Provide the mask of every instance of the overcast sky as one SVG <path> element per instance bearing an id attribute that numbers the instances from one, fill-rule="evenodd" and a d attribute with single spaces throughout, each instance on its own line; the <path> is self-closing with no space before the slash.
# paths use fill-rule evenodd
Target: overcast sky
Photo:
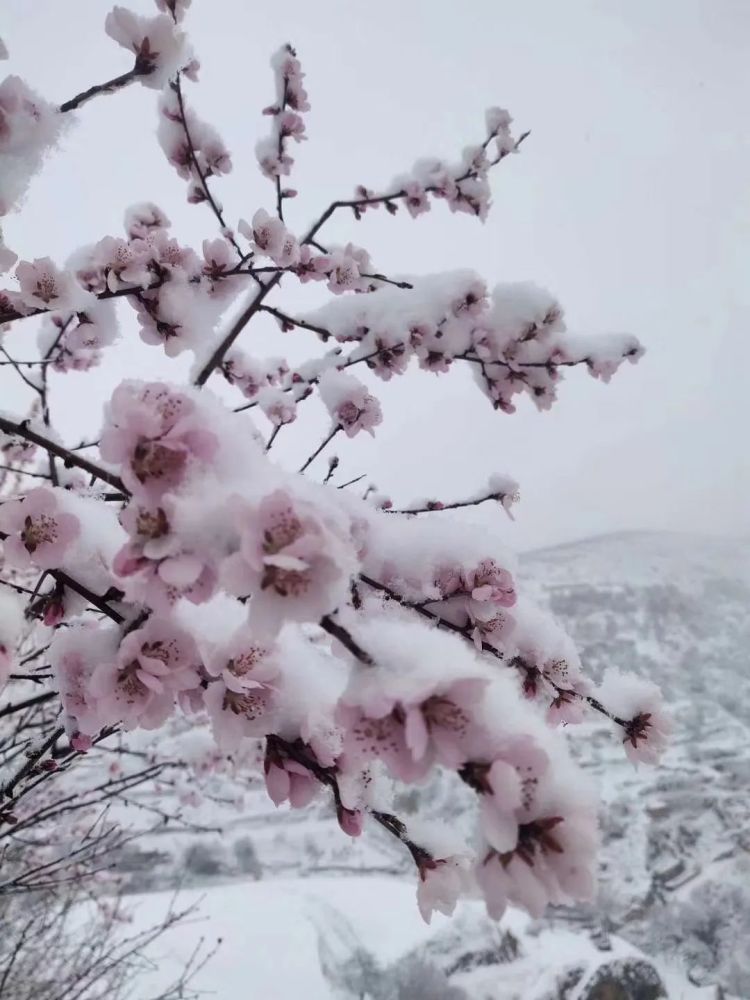
<path id="1" fill-rule="evenodd" d="M 531 136 L 519 154 L 493 172 L 495 206 L 485 226 L 438 206 L 420 220 L 369 213 L 360 224 L 343 215 L 325 230 L 329 241 L 351 239 L 369 248 L 378 267 L 390 274 L 472 267 L 488 281 L 534 280 L 559 296 L 572 331 L 632 331 L 648 350 L 638 367 L 627 365 L 608 387 L 577 371 L 568 376 L 552 413 L 538 414 L 525 398 L 514 416 L 495 413 L 460 368 L 440 378 L 418 371 L 377 389 L 387 417 L 373 442 L 339 449 L 345 474 L 367 473 L 398 502 L 430 493 L 450 500 L 474 490 L 493 472 L 508 472 L 522 484 L 516 524 L 501 527 L 509 543 L 525 549 L 609 530 L 644 528 L 747 534 L 750 475 L 747 454 L 750 293 L 750 141 L 747 127 L 750 39 L 750 4 L 743 0 L 474 0 L 381 0 L 377 5 L 328 0 L 260 4 L 237 0 L 195 0 L 186 22 L 202 64 L 201 83 L 187 97 L 221 132 L 233 153 L 235 172 L 214 185 L 231 221 L 273 204 L 271 186 L 257 171 L 252 146 L 268 125 L 259 112 L 273 98 L 268 56 L 283 40 L 294 42 L 304 66 L 312 107 L 293 179 L 301 194 L 288 210 L 290 224 L 300 230 L 334 198 L 349 195 L 357 182 L 380 188 L 424 153 L 449 156 L 482 136 L 484 107 L 500 103 Z M 172 173 L 154 139 L 156 93 L 138 85 L 87 105 L 32 187 L 23 212 L 6 220 L 5 241 L 23 258 L 49 255 L 62 262 L 75 247 L 121 231 L 123 209 L 135 201 L 156 200 L 173 220 L 177 236 L 197 246 L 216 230 L 207 209 L 185 203 L 185 184 Z M 0 32 L 12 55 L 6 66 L 55 102 L 130 68 L 127 54 L 103 34 L 105 0 L 0 0 Z M 97 430 L 101 402 L 121 376 L 184 373 L 184 365 L 165 365 L 158 349 L 141 347 L 127 305 L 121 306 L 126 338 L 97 376 L 58 376 L 53 403 L 71 442 Z M 248 351 L 300 359 L 310 344 L 303 332 L 281 335 L 271 323 L 249 329 L 242 343 Z M 288 428 L 279 458 L 295 463 L 325 432 L 323 412 L 311 410 L 314 426 Z M 23 405 L 8 367 L 0 370 L 0 407 Z M 291 287 L 287 301 L 298 307 L 310 300 Z M 32 324 L 12 339 L 19 356 Z M 152 12 L 152 0 L 131 0 L 133 10 Z"/>

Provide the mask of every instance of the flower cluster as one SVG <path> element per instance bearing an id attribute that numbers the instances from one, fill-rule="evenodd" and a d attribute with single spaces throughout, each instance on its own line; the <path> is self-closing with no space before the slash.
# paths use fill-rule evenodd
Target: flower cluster
<path id="1" fill-rule="evenodd" d="M 186 107 L 180 84 L 173 84 L 162 93 L 159 108 L 160 113 L 157 135 L 160 144 L 169 162 L 181 177 L 189 182 L 187 198 L 190 203 L 201 203 L 209 198 L 207 179 L 217 175 L 229 174 L 232 168 L 231 156 L 222 139 L 213 127 L 199 118 L 192 109 Z"/>
<path id="2" fill-rule="evenodd" d="M 438 159 L 424 159 L 417 161 L 410 173 L 397 176 L 386 191 L 378 192 L 361 185 L 356 188 L 354 198 L 350 204 L 357 220 L 365 211 L 379 208 L 382 204 L 390 214 L 395 214 L 401 201 L 413 219 L 427 212 L 431 206 L 430 197 L 445 200 L 451 211 L 467 213 L 485 220 L 491 204 L 491 190 L 488 179 L 489 170 L 510 153 L 515 152 L 522 139 L 514 140 L 510 130 L 512 118 L 504 109 L 494 107 L 487 110 L 485 118 L 487 134 L 481 145 L 467 147 L 458 163 L 450 164 Z"/>
<path id="3" fill-rule="evenodd" d="M 289 141 L 302 142 L 306 137 L 306 127 L 302 114 L 310 109 L 308 96 L 303 84 L 304 74 L 294 49 L 289 45 L 284 45 L 277 52 L 271 61 L 276 87 L 275 103 L 265 108 L 263 113 L 272 118 L 272 127 L 270 135 L 258 141 L 256 148 L 256 155 L 262 174 L 277 183 L 279 206 L 284 198 L 294 197 L 297 193 L 292 189 L 281 189 L 280 178 L 289 175 L 294 161 L 289 149 Z"/>

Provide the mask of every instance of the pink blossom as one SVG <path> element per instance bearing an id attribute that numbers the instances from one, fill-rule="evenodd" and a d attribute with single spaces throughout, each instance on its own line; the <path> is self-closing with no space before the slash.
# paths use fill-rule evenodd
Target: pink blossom
<path id="1" fill-rule="evenodd" d="M 565 821 L 562 816 L 549 816 L 520 826 L 516 849 L 503 853 L 490 850 L 476 868 L 475 875 L 491 918 L 499 920 L 509 902 L 523 908 L 535 918 L 541 917 L 549 903 L 559 903 L 590 899 L 592 887 L 590 864 L 573 862 L 572 868 L 566 856 L 566 849 L 561 835 Z M 558 872 L 564 876 L 567 892 L 561 886 Z"/>
<path id="2" fill-rule="evenodd" d="M 93 274 L 99 272 L 103 277 L 105 288 L 113 292 L 124 286 L 146 287 L 151 283 L 153 275 L 151 265 L 152 258 L 149 245 L 140 239 L 125 240 L 121 238 L 108 236 L 101 239 L 94 249 L 91 266 L 83 275 L 96 292 L 106 290 L 97 286 L 92 280 Z"/>
<path id="3" fill-rule="evenodd" d="M 132 501 L 121 513 L 119 520 L 132 539 L 116 553 L 112 563 L 113 572 L 125 579 L 126 596 L 143 602 L 165 614 L 183 597 L 194 604 L 203 604 L 212 597 L 216 589 L 218 573 L 211 557 L 201 557 L 189 549 L 184 548 L 179 536 L 172 532 L 170 521 L 172 509 L 170 498 L 165 497 L 162 506 L 151 507 Z"/>
<path id="4" fill-rule="evenodd" d="M 161 726 L 173 710 L 177 693 L 197 687 L 200 680 L 198 668 L 200 661 L 194 642 L 188 634 L 167 621 L 152 616 L 143 627 L 127 634 L 122 640 L 114 663 L 100 663 L 95 669 L 90 684 L 90 691 L 98 701 L 99 710 L 109 722 L 121 721 L 128 730 L 139 726 L 150 730 Z"/>
<path id="5" fill-rule="evenodd" d="M 152 202 L 134 204 L 125 213 L 124 225 L 129 238 L 133 239 L 146 237 L 153 229 L 168 229 L 171 224 L 169 219 L 163 211 Z"/>
<path id="6" fill-rule="evenodd" d="M 284 45 L 272 57 L 271 64 L 276 76 L 277 95 L 281 98 L 286 92 L 286 103 L 296 111 L 303 112 L 310 109 L 306 92 L 302 84 L 305 75 L 301 69 L 301 64 L 294 49 L 289 45 Z"/>
<path id="7" fill-rule="evenodd" d="M 608 711 L 624 721 L 622 742 L 628 759 L 635 764 L 641 762 L 656 764 L 666 748 L 672 731 L 672 721 L 664 708 L 661 692 L 654 683 L 632 675 L 626 675 L 611 667 L 605 673 L 600 686 L 596 692 L 596 697 Z"/>
<path id="8" fill-rule="evenodd" d="M 408 366 L 412 354 L 411 345 L 406 342 L 388 334 L 379 334 L 374 338 L 373 351 L 373 356 L 369 358 L 366 363 L 368 368 L 384 381 L 388 381 L 394 375 L 402 374 Z"/>
<path id="9" fill-rule="evenodd" d="M 93 746 L 93 741 L 91 737 L 78 732 L 76 732 L 71 736 L 70 741 L 71 747 L 79 753 L 87 753 Z"/>
<path id="10" fill-rule="evenodd" d="M 243 395 L 249 399 L 254 399 L 261 389 L 269 385 L 272 379 L 267 367 L 260 362 L 247 356 L 241 350 L 235 349 L 228 353 L 222 365 L 222 373 L 230 384 L 238 386 Z M 274 394 L 266 404 L 269 418 L 275 423 L 286 423 L 293 419 L 295 409 L 294 405 L 288 406 L 279 399 L 278 394 Z"/>
<path id="11" fill-rule="evenodd" d="M 280 113 L 276 120 L 276 124 L 279 135 L 285 138 L 289 137 L 299 142 L 306 139 L 305 130 L 305 123 L 301 116 L 293 111 L 287 110 Z"/>
<path id="12" fill-rule="evenodd" d="M 59 270 L 49 258 L 40 258 L 32 262 L 22 261 L 16 267 L 15 275 L 19 282 L 22 300 L 30 308 L 65 310 L 81 308 L 91 297 L 75 283 L 70 273 Z"/>
<path id="13" fill-rule="evenodd" d="M 248 627 L 242 627 L 225 645 L 213 651 L 206 663 L 207 673 L 216 679 L 209 683 L 204 693 L 204 703 L 209 715 L 217 742 L 222 746 L 231 749 L 235 748 L 243 738 L 264 736 L 272 732 L 277 721 L 276 682 L 280 675 L 280 670 L 272 649 L 255 641 Z"/>
<path id="14" fill-rule="evenodd" d="M 154 89 L 162 89 L 170 78 L 175 75 L 189 58 L 184 33 L 177 29 L 171 16 L 160 14 L 148 19 L 120 6 L 115 6 L 105 19 L 105 31 L 113 40 L 136 55 L 136 66 L 141 84 Z"/>
<path id="15" fill-rule="evenodd" d="M 317 621 L 336 607 L 345 594 L 354 563 L 351 545 L 317 509 L 281 490 L 276 490 L 254 507 L 237 500 L 234 505 L 234 521 L 240 533 L 238 550 L 224 561 L 223 572 L 225 585 L 232 593 L 242 596 L 250 595 L 250 621 L 272 635 L 285 619 L 297 621 Z"/>
<path id="16" fill-rule="evenodd" d="M 4 543 L 4 553 L 7 559 L 18 567 L 25 567 L 32 562 L 41 569 L 52 569 L 60 566 L 70 546 L 80 535 L 80 523 L 76 516 L 60 510 L 56 493 L 52 488 L 39 487 L 30 491 L 23 500 L 5 501 L 0 508 L 0 530 L 8 535 Z"/>
<path id="17" fill-rule="evenodd" d="M 423 185 L 418 180 L 410 180 L 403 186 L 406 193 L 405 204 L 408 212 L 414 218 L 430 210 L 430 205 L 428 197 Z"/>
<path id="18" fill-rule="evenodd" d="M 364 813 L 360 810 L 353 810 L 342 806 L 337 809 L 337 816 L 340 828 L 347 836 L 354 837 L 360 836 L 363 830 L 364 818 Z"/>
<path id="19" fill-rule="evenodd" d="M 217 437 L 200 426 L 194 402 L 186 395 L 162 383 L 124 382 L 116 389 L 108 406 L 100 447 L 102 458 L 120 466 L 123 481 L 134 494 L 152 502 L 158 501 L 165 492 L 179 488 L 193 465 L 201 466 L 210 462 L 218 446 Z"/>
<path id="20" fill-rule="evenodd" d="M 512 575 L 508 571 L 498 566 L 494 560 L 486 559 L 466 575 L 466 585 L 471 597 L 472 601 L 480 603 L 490 603 L 504 607 L 511 607 L 517 602 Z"/>
<path id="21" fill-rule="evenodd" d="M 344 248 L 335 249 L 325 257 L 328 277 L 327 288 L 335 294 L 341 294 L 348 291 L 365 289 L 367 282 L 362 280 L 362 274 L 370 271 L 371 263 L 367 251 L 348 243 Z"/>
<path id="22" fill-rule="evenodd" d="M 295 273 L 301 282 L 327 280 L 330 268 L 330 264 L 328 255 L 316 253 L 309 245 L 305 244 L 300 247 L 299 259 L 294 269 Z"/>
<path id="23" fill-rule="evenodd" d="M 464 678 L 448 683 L 439 683 L 405 700 L 389 696 L 386 691 L 356 686 L 345 695 L 337 710 L 337 718 L 344 731 L 344 760 L 355 763 L 379 756 L 394 777 L 409 782 L 422 779 L 436 761 L 447 767 L 456 768 L 469 759 L 486 738 L 485 730 L 474 719 L 474 713 L 487 684 L 486 678 Z"/>
<path id="24" fill-rule="evenodd" d="M 480 822 L 483 833 L 494 850 L 502 853 L 516 849 L 519 825 L 536 806 L 536 793 L 540 782 L 548 772 L 550 764 L 549 757 L 530 736 L 519 736 L 503 740 L 495 749 L 494 759 L 487 763 L 475 762 L 466 763 L 459 772 L 463 781 L 477 792 L 480 798 Z"/>
<path id="25" fill-rule="evenodd" d="M 101 713 L 98 698 L 91 689 L 91 681 L 95 670 L 102 662 L 111 662 L 116 656 L 118 639 L 117 630 L 89 623 L 57 631 L 51 645 L 49 657 L 63 709 L 63 719 L 69 738 L 75 735 L 93 737 L 110 719 Z"/>
<path id="26" fill-rule="evenodd" d="M 318 781 L 309 769 L 279 752 L 274 743 L 268 742 L 264 764 L 264 770 L 266 786 L 269 796 L 277 807 L 287 800 L 292 808 L 304 808 L 316 795 L 320 787 Z"/>
<path id="27" fill-rule="evenodd" d="M 262 412 L 276 427 L 293 422 L 296 418 L 296 401 L 291 395 L 278 388 L 268 386 L 264 386 L 257 391 L 256 398 Z"/>
<path id="28" fill-rule="evenodd" d="M 234 267 L 236 262 L 233 249 L 228 241 L 222 238 L 217 238 L 212 240 L 205 239 L 202 245 L 204 261 L 203 273 L 214 280 L 219 278 Z"/>
<path id="29" fill-rule="evenodd" d="M 341 426 L 348 437 L 353 437 L 362 429 L 374 435 L 373 428 L 382 421 L 382 413 L 379 402 L 369 393 L 364 385 L 355 378 L 347 373 L 330 369 L 323 374 L 319 381 L 319 389 L 321 397 L 335 423 Z"/>
<path id="30" fill-rule="evenodd" d="M 419 911 L 425 923 L 429 924 L 435 911 L 440 912 L 447 916 L 452 916 L 459 897 L 467 886 L 467 875 L 464 860 L 452 857 L 440 859 L 427 858 L 418 865 L 419 877 L 417 888 L 417 899 Z"/>
<path id="31" fill-rule="evenodd" d="M 269 257 L 280 267 L 293 267 L 299 260 L 299 245 L 295 237 L 287 230 L 285 225 L 278 217 L 269 215 L 264 209 L 258 209 L 252 219 L 252 227 L 243 220 L 239 220 L 238 230 L 251 241 L 258 252 Z"/>

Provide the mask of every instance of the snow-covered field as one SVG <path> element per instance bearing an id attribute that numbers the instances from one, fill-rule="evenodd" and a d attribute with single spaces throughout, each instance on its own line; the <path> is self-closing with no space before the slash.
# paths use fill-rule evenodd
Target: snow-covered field
<path id="1" fill-rule="evenodd" d="M 200 914 L 191 922 L 171 932 L 152 951 L 154 971 L 139 984 L 138 1000 L 150 996 L 158 985 L 172 978 L 202 937 L 209 946 L 219 937 L 222 941 L 215 955 L 192 984 L 217 1000 L 325 1000 L 354 995 L 337 989 L 322 967 L 341 965 L 360 947 L 365 947 L 385 971 L 409 953 L 420 953 L 440 967 L 440 958 L 449 963 L 453 957 L 440 940 L 453 927 L 475 927 L 482 920 L 480 903 L 463 902 L 452 920 L 437 915 L 429 928 L 421 921 L 414 902 L 413 888 L 406 879 L 354 876 L 243 882 L 179 894 L 179 906 L 197 902 Z M 562 929 L 535 930 L 521 913 L 508 912 L 497 935 L 510 931 L 518 941 L 520 953 L 514 960 L 482 965 L 451 976 L 451 984 L 463 987 L 469 997 L 497 1000 L 533 1000 L 552 995 L 564 969 L 582 966 L 585 972 L 570 1000 L 585 996 L 593 972 L 604 963 L 641 954 L 635 948 L 616 938 L 607 954 L 602 954 L 585 935 Z M 689 986 L 680 974 L 660 964 L 659 971 L 669 991 L 669 1000 L 713 1000 L 716 991 Z M 144 926 L 159 919 L 173 897 L 168 893 L 155 893 L 136 897 L 133 904 L 136 921 Z M 432 954 L 428 944 L 435 937 L 439 955 Z M 421 1000 L 420 996 L 402 993 L 403 1000 Z"/>

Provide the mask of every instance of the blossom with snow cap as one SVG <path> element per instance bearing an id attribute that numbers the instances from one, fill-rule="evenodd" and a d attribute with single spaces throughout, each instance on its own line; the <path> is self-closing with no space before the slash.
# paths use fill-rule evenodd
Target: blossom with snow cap
<path id="1" fill-rule="evenodd" d="M 135 68 L 141 83 L 147 87 L 159 90 L 190 60 L 185 34 L 177 28 L 174 20 L 166 14 L 159 14 L 150 18 L 139 15 L 121 6 L 114 6 L 105 19 L 105 31 L 117 43 L 134 54 L 136 58 Z"/>
<path id="2" fill-rule="evenodd" d="M 654 683 L 632 675 L 625 675 L 615 668 L 611 668 L 606 671 L 595 695 L 616 715 L 624 721 L 623 747 L 628 758 L 634 764 L 641 762 L 652 764 L 657 763 L 665 749 L 672 730 L 672 722 L 664 708 L 661 692 Z"/>
<path id="3" fill-rule="evenodd" d="M 374 427 L 382 422 L 382 411 L 378 401 L 359 380 L 347 373 L 330 368 L 319 378 L 319 389 L 321 397 L 335 423 L 341 426 L 348 437 L 353 437 L 362 429 L 374 436 Z"/>
<path id="4" fill-rule="evenodd" d="M 423 860 L 418 866 L 419 881 L 417 887 L 417 902 L 421 916 L 427 924 L 431 923 L 432 915 L 436 911 L 448 916 L 453 914 L 457 901 L 465 891 L 468 883 L 466 861 L 461 858 L 452 857 L 435 859 L 430 857 Z"/>
<path id="5" fill-rule="evenodd" d="M 234 521 L 239 531 L 239 548 L 225 560 L 222 568 L 224 583 L 231 593 L 250 597 L 250 621 L 268 635 L 276 633 L 284 620 L 317 622 L 322 616 L 334 610 L 346 595 L 350 576 L 355 567 L 355 558 L 351 544 L 340 529 L 311 504 L 281 489 L 266 496 L 256 507 L 237 499 L 234 503 Z"/>
<path id="6" fill-rule="evenodd" d="M 102 458 L 119 465 L 124 484 L 136 495 L 153 502 L 158 501 L 165 492 L 179 488 L 194 464 L 203 465 L 211 461 L 219 444 L 213 433 L 203 428 L 193 400 L 187 395 L 162 383 L 124 382 L 116 389 L 108 406 L 100 446 Z"/>
<path id="7" fill-rule="evenodd" d="M 485 730 L 474 720 L 474 712 L 489 680 L 481 677 L 432 682 L 426 677 L 421 687 L 408 693 L 398 694 L 398 682 L 393 684 L 394 692 L 389 694 L 387 683 L 382 686 L 372 681 L 369 671 L 356 676 L 342 698 L 336 716 L 344 732 L 343 757 L 345 761 L 364 761 L 373 757 L 381 759 L 393 776 L 408 782 L 421 780 L 436 762 L 454 769 L 469 760 L 486 738 Z"/>
<path id="8" fill-rule="evenodd" d="M 204 692 L 203 699 L 211 721 L 212 729 L 219 745 L 231 749 L 236 747 L 243 738 L 266 736 L 279 721 L 276 706 L 276 683 L 282 674 L 277 656 L 271 647 L 257 642 L 248 626 L 242 626 L 225 644 L 213 650 L 206 660 L 206 670 L 211 679 Z"/>

